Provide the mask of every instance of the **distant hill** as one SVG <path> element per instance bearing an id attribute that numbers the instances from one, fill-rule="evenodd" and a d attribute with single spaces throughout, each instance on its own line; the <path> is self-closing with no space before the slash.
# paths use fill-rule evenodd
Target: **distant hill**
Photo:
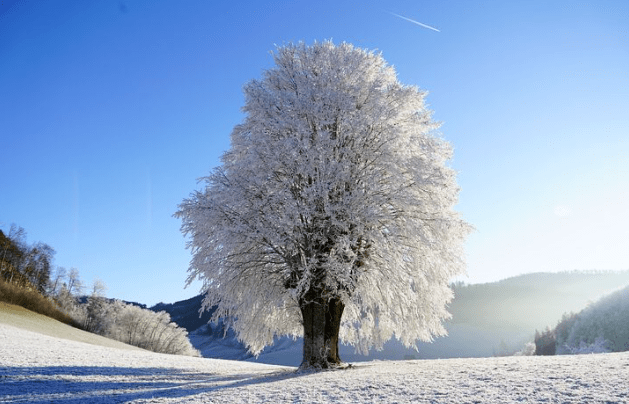
<path id="1" fill-rule="evenodd" d="M 554 273 L 531 273 L 491 283 L 463 285 L 459 284 L 454 286 L 455 298 L 448 309 L 454 317 L 445 325 L 449 332 L 449 337 L 438 339 L 431 344 L 420 344 L 419 357 L 431 358 L 455 356 L 459 357 L 503 355 L 511 354 L 520 349 L 525 342 L 532 342 L 535 330 L 541 330 L 548 326 L 557 324 L 565 312 L 577 312 L 603 296 L 629 284 L 629 270 L 627 271 L 578 271 Z"/>
<path id="2" fill-rule="evenodd" d="M 549 325 L 557 324 L 563 313 L 579 311 L 601 297 L 629 284 L 629 270 L 620 272 L 592 271 L 580 271 L 556 273 L 536 273 L 523 275 L 491 283 L 465 285 L 460 283 L 453 286 L 455 298 L 448 309 L 454 317 L 445 324 L 449 335 L 429 343 L 418 343 L 419 351 L 405 348 L 397 341 L 389 341 L 382 351 L 372 351 L 369 356 L 355 354 L 352 346 L 341 347 L 341 357 L 347 361 L 382 359 L 481 357 L 512 354 L 526 343 L 532 341 L 536 329 L 542 329 Z M 253 360 L 243 345 L 236 340 L 231 331 L 224 339 L 222 324 L 206 326 L 211 314 L 206 312 L 199 319 L 202 295 L 187 300 L 170 304 L 158 304 L 150 309 L 158 311 L 166 310 L 177 324 L 189 330 L 192 344 L 207 357 Z M 267 347 L 257 360 L 261 362 L 293 365 L 301 359 L 301 339 L 280 338 L 273 347 Z"/>
<path id="3" fill-rule="evenodd" d="M 629 271 L 614 272 L 592 271 L 576 271 L 557 273 L 534 273 L 519 276 L 492 283 L 463 285 L 454 285 L 455 298 L 450 307 L 453 317 L 451 321 L 454 324 L 469 324 L 483 328 L 504 329 L 514 328 L 519 329 L 525 327 L 535 330 L 557 322 L 565 312 L 578 311 L 582 309 L 588 304 L 624 286 L 629 285 Z"/>
<path id="4" fill-rule="evenodd" d="M 189 299 L 169 304 L 163 303 L 159 303 L 149 309 L 156 312 L 165 311 L 170 314 L 171 320 L 181 327 L 186 329 L 191 332 L 207 324 L 213 313 L 213 310 L 209 311 L 204 311 L 201 315 L 199 312 L 202 305 L 203 295 L 198 295 Z"/>

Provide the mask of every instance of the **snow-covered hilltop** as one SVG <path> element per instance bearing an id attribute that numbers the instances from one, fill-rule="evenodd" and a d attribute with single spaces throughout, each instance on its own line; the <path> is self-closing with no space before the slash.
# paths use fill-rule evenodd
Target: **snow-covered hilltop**
<path id="1" fill-rule="evenodd" d="M 361 362 L 348 369 L 316 373 L 297 373 L 294 368 L 242 362 L 158 354 L 134 348 L 103 346 L 100 337 L 77 336 L 76 331 L 62 324 L 52 326 L 47 318 L 16 308 L 8 315 L 8 304 L 0 306 L 0 401 L 8 403 L 26 402 L 35 403 L 111 403 L 126 402 L 149 403 L 251 403 L 263 402 L 284 403 L 373 403 L 466 403 L 554 402 L 571 403 L 629 403 L 629 353 L 570 356 Z M 47 329 L 47 335 L 33 331 L 38 325 Z M 28 321 L 18 321 L 27 315 Z"/>

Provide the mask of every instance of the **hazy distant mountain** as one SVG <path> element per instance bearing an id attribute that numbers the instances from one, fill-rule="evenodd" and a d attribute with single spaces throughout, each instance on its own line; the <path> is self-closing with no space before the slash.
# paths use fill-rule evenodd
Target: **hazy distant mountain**
<path id="1" fill-rule="evenodd" d="M 532 340 L 536 329 L 540 330 L 559 321 L 563 313 L 580 310 L 601 297 L 629 284 L 629 270 L 620 272 L 582 271 L 555 273 L 533 273 L 510 278 L 497 282 L 481 284 L 454 284 L 455 297 L 449 309 L 453 317 L 446 325 L 449 335 L 429 343 L 418 343 L 419 351 L 405 348 L 397 341 L 389 341 L 382 351 L 372 351 L 369 356 L 355 354 L 352 347 L 341 347 L 341 358 L 347 361 L 382 359 L 476 357 L 511 354 Z M 243 345 L 238 342 L 231 331 L 223 339 L 224 331 L 222 324 L 205 326 L 210 316 L 206 311 L 200 319 L 198 313 L 201 303 L 202 295 L 172 304 L 159 304 L 151 308 L 156 311 L 166 310 L 177 324 L 189 330 L 192 344 L 202 352 L 202 356 L 253 360 Z M 301 339 L 280 338 L 273 347 L 267 347 L 257 360 L 261 362 L 294 365 L 301 359 Z"/>
<path id="2" fill-rule="evenodd" d="M 433 344 L 421 344 L 418 357 L 429 358 L 446 357 L 442 354 L 465 357 L 470 356 L 485 356 L 511 354 L 521 348 L 525 342 L 532 341 L 535 330 L 555 325 L 566 312 L 580 311 L 590 303 L 629 284 L 629 270 L 620 272 L 604 271 L 579 271 L 555 273 L 533 273 L 510 278 L 498 282 L 481 284 L 461 285 L 454 285 L 455 298 L 450 307 L 453 316 L 447 325 L 450 336 L 436 340 Z"/>
<path id="3" fill-rule="evenodd" d="M 586 304 L 629 284 L 629 271 L 616 272 L 590 271 L 575 271 L 558 273 L 536 273 L 523 275 L 492 283 L 464 285 L 455 285 L 455 299 L 450 308 L 453 318 L 453 323 L 466 322 L 481 325 L 492 325 L 507 326 L 515 320 L 514 325 L 527 325 L 531 327 L 543 327 L 557 321 L 565 311 L 580 311 Z"/>

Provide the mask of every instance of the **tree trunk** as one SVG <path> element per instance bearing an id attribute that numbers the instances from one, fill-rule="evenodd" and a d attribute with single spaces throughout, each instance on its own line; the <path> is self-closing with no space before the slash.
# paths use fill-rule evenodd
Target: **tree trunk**
<path id="1" fill-rule="evenodd" d="M 330 365 L 338 365 L 342 362 L 339 355 L 339 333 L 342 315 L 344 309 L 344 305 L 340 299 L 336 298 L 332 298 L 327 303 L 327 309 L 325 313 L 325 327 L 324 336 L 327 349 L 327 360 Z"/>
<path id="2" fill-rule="evenodd" d="M 338 348 L 338 337 L 341 319 L 344 308 L 344 304 L 338 298 L 327 299 L 323 298 L 321 291 L 311 289 L 300 301 L 304 332 L 303 358 L 300 368 L 314 368 L 325 369 L 337 366 L 341 363 Z"/>

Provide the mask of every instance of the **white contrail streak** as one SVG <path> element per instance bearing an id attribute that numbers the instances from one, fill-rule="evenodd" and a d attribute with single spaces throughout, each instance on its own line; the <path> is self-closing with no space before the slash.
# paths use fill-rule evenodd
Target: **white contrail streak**
<path id="1" fill-rule="evenodd" d="M 437 32 L 439 32 L 441 31 L 433 27 L 414 20 L 397 14 L 392 12 L 388 12 L 391 14 L 397 17 L 405 20 L 425 28 L 433 30 Z"/>

